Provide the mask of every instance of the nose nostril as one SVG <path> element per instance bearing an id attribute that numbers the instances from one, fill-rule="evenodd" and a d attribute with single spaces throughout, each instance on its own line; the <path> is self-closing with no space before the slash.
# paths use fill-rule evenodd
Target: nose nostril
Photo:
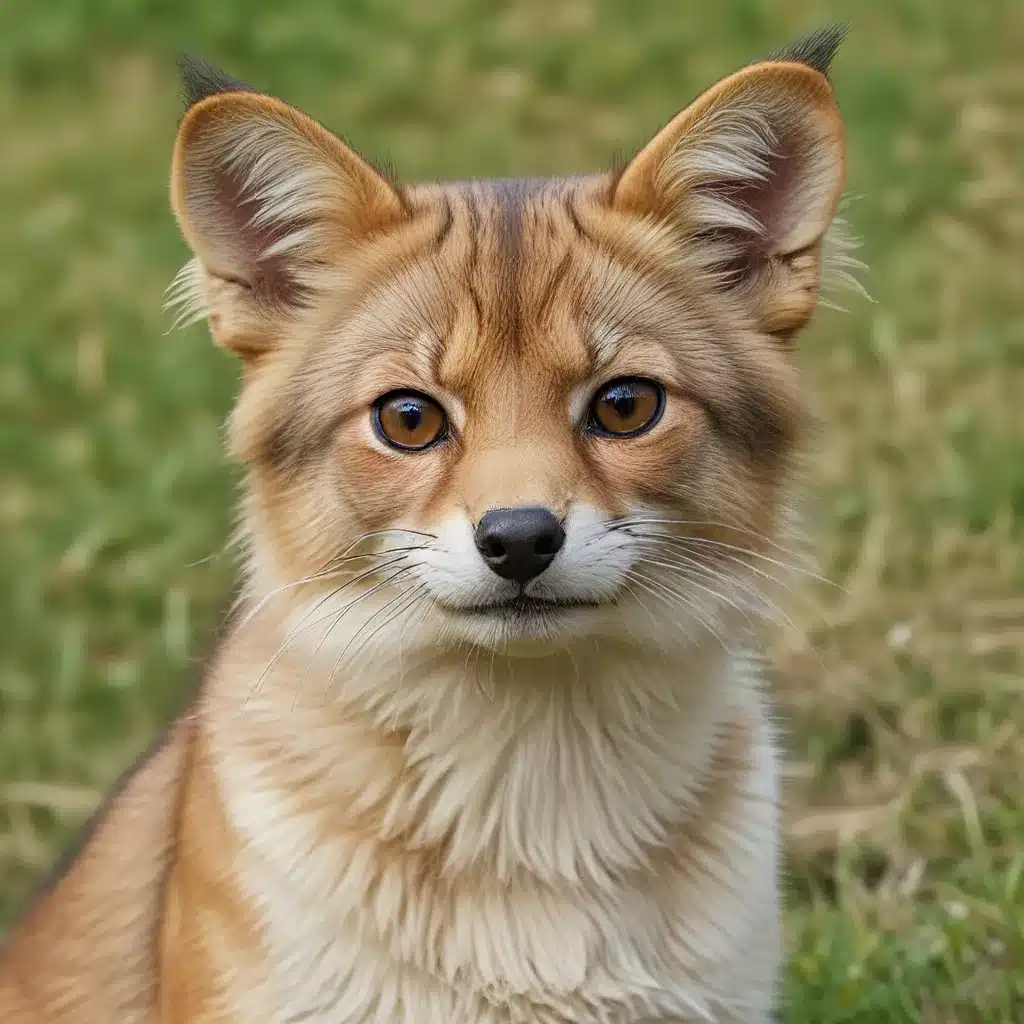
<path id="1" fill-rule="evenodd" d="M 487 559 L 496 560 L 502 558 L 507 554 L 505 546 L 499 538 L 495 537 L 485 537 L 480 540 L 479 549 L 482 555 Z"/>
<path id="2" fill-rule="evenodd" d="M 538 537 L 534 545 L 534 550 L 536 554 L 543 556 L 553 556 L 557 553 L 561 546 L 561 541 L 558 535 L 553 532 Z"/>

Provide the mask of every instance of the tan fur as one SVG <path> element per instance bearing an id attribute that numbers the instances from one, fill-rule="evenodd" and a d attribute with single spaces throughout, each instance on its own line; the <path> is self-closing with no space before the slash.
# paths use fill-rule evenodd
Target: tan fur
<path id="1" fill-rule="evenodd" d="M 727 78 L 672 121 L 621 174 L 542 182 L 484 182 L 397 189 L 319 125 L 275 99 L 235 90 L 198 100 L 181 123 L 172 170 L 172 204 L 195 257 L 174 285 L 186 319 L 208 318 L 215 341 L 242 358 L 246 379 L 231 421 L 231 450 L 248 468 L 242 527 L 250 561 L 239 608 L 191 709 L 110 801 L 81 853 L 16 928 L 0 961 L 0 1019 L 6 1022 L 319 1022 L 326 1023 L 768 1021 L 779 961 L 777 780 L 770 712 L 759 679 L 750 620 L 769 609 L 788 529 L 790 468 L 804 413 L 789 343 L 817 305 L 824 244 L 843 185 L 843 131 L 828 79 L 804 64 L 773 60 Z M 477 607 L 512 593 L 473 549 L 472 528 L 489 509 L 543 505 L 565 521 L 566 545 L 524 592 L 536 600 L 581 599 L 587 607 L 518 616 Z M 623 440 L 584 430 L 590 397 L 609 379 L 647 377 L 665 386 L 664 415 L 648 433 Z M 383 393 L 410 388 L 431 396 L 449 415 L 450 439 L 426 452 L 396 452 L 373 432 L 370 409 Z"/>

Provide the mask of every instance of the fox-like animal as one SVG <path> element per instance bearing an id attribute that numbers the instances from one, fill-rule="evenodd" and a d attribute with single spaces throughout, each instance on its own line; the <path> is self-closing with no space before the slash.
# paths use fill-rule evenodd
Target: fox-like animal
<path id="1" fill-rule="evenodd" d="M 398 186 L 310 117 L 191 58 L 183 64 L 189 103 L 172 153 L 171 204 L 192 253 L 171 297 L 240 360 L 244 382 L 230 422 L 230 450 L 247 468 L 242 518 L 247 564 L 238 599 L 193 701 L 107 798 L 79 845 L 14 928 L 0 957 L 0 1020 L 5 1024 L 632 1024 L 669 1021 L 762 1024 L 773 1018 L 780 964 L 778 751 L 758 657 L 759 620 L 770 616 L 791 536 L 795 459 L 806 418 L 793 341 L 815 311 L 844 183 L 844 131 L 828 71 L 843 32 L 830 28 L 716 83 L 616 171 L 580 177 Z"/>

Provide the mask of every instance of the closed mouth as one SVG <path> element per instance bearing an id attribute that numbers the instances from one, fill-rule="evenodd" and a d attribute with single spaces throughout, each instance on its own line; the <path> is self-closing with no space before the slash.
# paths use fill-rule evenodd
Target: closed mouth
<path id="1" fill-rule="evenodd" d="M 483 615 L 503 614 L 523 617 L 549 615 L 568 610 L 599 607 L 599 602 L 580 600 L 548 600 L 522 595 L 491 603 L 460 608 L 459 610 L 468 614 Z"/>

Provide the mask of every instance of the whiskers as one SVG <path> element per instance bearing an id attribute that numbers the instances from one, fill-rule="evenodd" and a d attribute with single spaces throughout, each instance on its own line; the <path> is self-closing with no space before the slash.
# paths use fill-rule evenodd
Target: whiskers
<path id="1" fill-rule="evenodd" d="M 239 627 L 249 624 L 276 599 L 300 588 L 328 582 L 333 584 L 311 604 L 290 628 L 242 702 L 242 708 L 257 694 L 274 668 L 301 636 L 320 627 L 322 632 L 295 683 L 293 706 L 297 703 L 307 674 L 320 653 L 353 611 L 390 587 L 397 586 L 400 590 L 362 622 L 349 638 L 328 676 L 328 692 L 346 656 L 350 653 L 355 657 L 368 649 L 380 631 L 401 614 L 413 611 L 414 602 L 426 603 L 426 585 L 415 581 L 415 552 L 427 550 L 435 535 L 413 530 L 394 528 L 364 534 L 315 573 L 279 586 L 261 598 L 246 614 Z M 354 552 L 360 545 L 372 539 L 398 535 L 396 539 L 420 538 L 420 542 L 387 546 L 377 551 Z M 331 605 L 346 593 L 353 590 L 358 591 L 351 599 L 318 615 L 321 610 Z"/>
<path id="2" fill-rule="evenodd" d="M 690 619 L 726 646 L 725 619 L 731 612 L 743 619 L 746 626 L 752 630 L 756 621 L 779 621 L 804 641 L 806 637 L 771 594 L 776 589 L 794 593 L 788 576 L 798 575 L 842 589 L 800 562 L 800 554 L 777 541 L 738 524 L 637 514 L 617 521 L 609 528 L 641 542 L 641 549 L 628 574 L 631 586 L 641 588 L 647 594 L 684 612 Z M 707 595 L 709 601 L 697 600 L 698 593 Z M 717 536 L 701 536 L 701 532 L 714 532 Z"/>

